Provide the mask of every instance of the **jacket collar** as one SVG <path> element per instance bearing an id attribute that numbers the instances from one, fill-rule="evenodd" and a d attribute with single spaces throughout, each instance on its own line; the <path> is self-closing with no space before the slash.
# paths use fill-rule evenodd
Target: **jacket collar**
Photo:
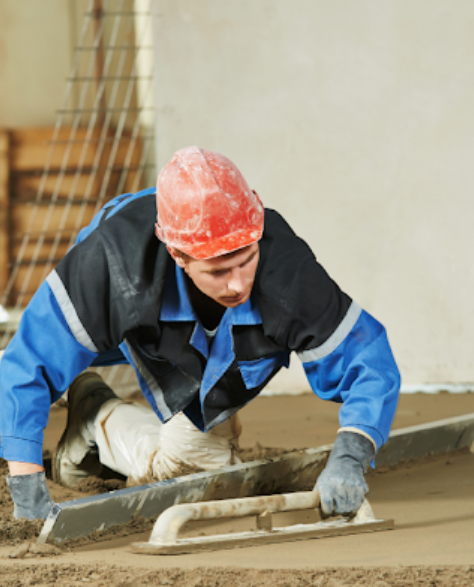
<path id="1" fill-rule="evenodd" d="M 184 272 L 172 259 L 168 268 L 160 316 L 160 321 L 177 322 L 189 321 L 193 322 L 197 321 L 197 317 L 193 309 L 189 298 L 185 281 Z"/>

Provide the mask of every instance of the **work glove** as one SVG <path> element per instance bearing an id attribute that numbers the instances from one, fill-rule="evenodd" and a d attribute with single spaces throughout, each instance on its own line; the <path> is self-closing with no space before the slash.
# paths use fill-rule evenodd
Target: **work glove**
<path id="1" fill-rule="evenodd" d="M 314 489 L 319 492 L 322 513 L 326 516 L 337 515 L 354 515 L 361 505 L 368 488 L 364 478 L 364 474 L 375 455 L 374 445 L 365 437 L 360 434 L 346 431 L 338 433 L 325 469 L 318 478 Z"/>
<path id="2" fill-rule="evenodd" d="M 13 514 L 15 519 L 25 518 L 30 519 L 46 519 L 54 503 L 50 497 L 47 485 L 44 471 L 32 474 L 13 476 L 7 475 L 6 480 L 14 505 L 14 510 Z"/>

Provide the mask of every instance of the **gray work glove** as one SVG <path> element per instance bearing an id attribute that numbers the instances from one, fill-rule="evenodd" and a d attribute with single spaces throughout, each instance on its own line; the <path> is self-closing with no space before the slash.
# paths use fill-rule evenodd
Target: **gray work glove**
<path id="1" fill-rule="evenodd" d="M 344 431 L 338 433 L 326 467 L 316 482 L 315 489 L 319 492 L 322 512 L 325 516 L 338 515 L 351 515 L 356 513 L 360 506 L 368 489 L 364 478 L 364 474 L 375 455 L 374 445 L 365 437 L 357 433 Z"/>
<path id="2" fill-rule="evenodd" d="M 14 505 L 14 510 L 13 514 L 15 519 L 25 518 L 30 519 L 46 519 L 54 503 L 51 499 L 48 490 L 44 471 L 32 474 L 13 476 L 7 475 L 6 480 Z"/>

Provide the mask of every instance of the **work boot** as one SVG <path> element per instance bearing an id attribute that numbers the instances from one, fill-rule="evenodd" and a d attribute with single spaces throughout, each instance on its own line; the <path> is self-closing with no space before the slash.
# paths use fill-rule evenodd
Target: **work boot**
<path id="1" fill-rule="evenodd" d="M 53 459 L 52 466 L 53 480 L 66 487 L 73 488 L 77 487 L 82 480 L 92 475 L 99 475 L 102 469 L 95 440 L 95 420 L 101 406 L 109 400 L 118 398 L 110 387 L 106 385 L 102 378 L 94 372 L 85 372 L 74 379 L 68 390 L 68 414 L 66 427 L 56 449 Z"/>

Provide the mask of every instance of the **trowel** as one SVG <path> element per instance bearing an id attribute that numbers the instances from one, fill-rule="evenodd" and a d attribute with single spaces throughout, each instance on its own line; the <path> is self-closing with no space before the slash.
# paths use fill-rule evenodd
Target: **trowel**
<path id="1" fill-rule="evenodd" d="M 366 498 L 353 518 L 341 517 L 308 524 L 300 524 L 278 527 L 273 527 L 272 514 L 276 513 L 319 508 L 320 500 L 318 491 L 307 491 L 276 495 L 241 498 L 174 505 L 163 512 L 157 519 L 148 542 L 137 542 L 130 545 L 134 553 L 163 555 L 180 554 L 269 544 L 273 543 L 378 531 L 391 529 L 395 526 L 393 520 L 377 520 Z M 256 516 L 256 530 L 252 531 L 183 538 L 177 536 L 184 525 L 191 520 L 214 520 L 224 518 L 238 518 L 246 516 Z"/>

